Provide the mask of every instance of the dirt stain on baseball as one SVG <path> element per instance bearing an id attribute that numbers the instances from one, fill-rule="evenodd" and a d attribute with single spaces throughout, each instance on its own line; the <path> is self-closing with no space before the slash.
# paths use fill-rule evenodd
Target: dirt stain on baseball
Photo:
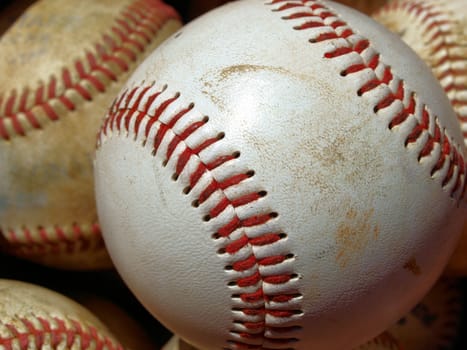
<path id="1" fill-rule="evenodd" d="M 242 73 L 252 72 L 259 71 L 270 71 L 278 73 L 287 74 L 292 74 L 287 70 L 280 67 L 275 67 L 259 65 L 243 64 L 235 65 L 224 68 L 220 73 L 221 80 L 228 79 L 232 75 Z"/>
<path id="2" fill-rule="evenodd" d="M 211 71 L 201 80 L 204 86 L 202 93 L 208 97 L 221 111 L 227 109 L 225 96 L 229 96 L 229 86 L 234 92 L 238 92 L 236 86 L 251 86 L 261 81 L 263 85 L 273 81 L 282 81 L 280 77 L 295 78 L 302 81 L 306 81 L 310 77 L 292 72 L 282 67 L 261 65 L 245 64 L 238 64 L 225 67 L 219 70 Z M 256 85 L 256 94 L 261 88 Z M 265 79 L 263 74 L 268 74 L 269 78 Z M 271 85 L 270 89 L 274 89 Z"/>
<path id="3" fill-rule="evenodd" d="M 345 268 L 349 262 L 369 244 L 371 240 L 377 240 L 379 233 L 379 227 L 372 224 L 371 219 L 374 212 L 374 208 L 360 214 L 355 208 L 349 208 L 341 223 L 339 225 L 336 234 L 336 241 L 337 251 L 336 260 L 341 268 Z"/>
<path id="4" fill-rule="evenodd" d="M 414 256 L 410 260 L 405 263 L 403 267 L 407 270 L 414 274 L 416 276 L 422 275 L 421 274 L 421 269 L 416 260 Z"/>

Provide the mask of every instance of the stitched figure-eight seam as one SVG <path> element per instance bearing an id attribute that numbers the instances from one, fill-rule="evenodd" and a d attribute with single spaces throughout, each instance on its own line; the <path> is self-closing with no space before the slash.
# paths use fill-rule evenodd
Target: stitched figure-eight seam
<path id="1" fill-rule="evenodd" d="M 87 225 L 80 225 L 75 223 L 70 226 L 64 227 L 57 226 L 46 228 L 41 226 L 31 229 L 24 227 L 15 230 L 10 229 L 2 233 L 9 242 L 8 250 L 13 252 L 18 256 L 29 256 L 33 255 L 38 256 L 51 253 L 74 253 L 82 251 L 87 251 L 98 250 L 104 247 L 104 243 L 101 234 L 100 226 L 96 223 Z"/>
<path id="2" fill-rule="evenodd" d="M 231 278 L 227 287 L 231 291 L 233 304 L 232 315 L 233 321 L 227 348 L 267 349 L 263 343 L 274 344 L 275 349 L 292 349 L 290 344 L 296 340 L 294 335 L 300 327 L 286 325 L 301 317 L 300 302 L 302 298 L 295 285 L 299 277 L 293 270 L 294 255 L 286 249 L 287 234 L 280 229 L 278 222 L 278 213 L 266 209 L 259 204 L 268 196 L 263 188 L 254 190 L 254 170 L 232 171 L 228 169 L 244 169 L 241 165 L 232 167 L 233 162 L 241 163 L 241 155 L 239 151 L 218 153 L 210 159 L 202 152 L 223 141 L 225 134 L 209 130 L 209 119 L 196 111 L 193 104 L 183 105 L 179 102 L 180 94 L 170 95 L 165 87 L 155 92 L 153 86 L 144 86 L 123 93 L 116 101 L 102 127 L 98 142 L 98 148 L 108 134 L 134 133 L 136 139 L 143 139 L 144 147 L 149 147 L 152 154 L 162 160 L 162 166 L 172 165 L 175 170 L 171 180 L 181 183 L 181 193 L 194 195 L 193 207 L 208 206 L 208 213 L 199 219 L 212 223 L 212 238 L 220 248 L 217 253 L 226 263 L 225 271 Z M 255 215 L 241 215 L 241 208 L 256 205 Z M 235 187 L 237 191 L 244 186 L 241 196 L 229 197 L 229 189 Z M 275 255 L 264 255 L 265 250 L 271 245 L 275 245 Z M 281 292 L 269 293 L 270 288 Z"/>
<path id="3" fill-rule="evenodd" d="M 43 128 L 48 122 L 56 121 L 61 117 L 57 111 L 64 110 L 75 110 L 78 103 L 91 100 L 95 94 L 104 93 L 110 82 L 117 80 L 120 74 L 129 70 L 129 65 L 145 50 L 159 30 L 168 20 L 178 18 L 176 12 L 170 7 L 160 2 L 140 0 L 131 4 L 124 9 L 111 28 L 109 34 L 103 34 L 101 42 L 95 43 L 95 52 L 86 51 L 84 58 L 77 59 L 71 67 L 64 67 L 59 77 L 51 76 L 47 83 L 41 83 L 37 89 L 33 90 L 26 88 L 19 93 L 14 90 L 5 95 L 0 95 L 0 139 L 9 140 L 16 136 L 24 136 L 30 131 Z"/>
<path id="4" fill-rule="evenodd" d="M 153 155 L 160 158 L 164 167 L 169 163 L 176 169 L 171 179 L 184 184 L 182 192 L 189 195 L 196 191 L 197 199 L 192 204 L 195 208 L 208 201 L 211 205 L 209 213 L 202 218 L 206 222 L 215 222 L 218 226 L 211 236 L 215 240 L 222 240 L 226 243 L 218 252 L 220 257 L 228 255 L 231 260 L 225 270 L 239 272 L 240 278 L 233 278 L 228 287 L 238 291 L 232 294 L 233 300 L 237 299 L 239 306 L 233 309 L 233 323 L 229 348 L 267 349 L 266 342 L 274 343 L 274 348 L 293 349 L 293 342 L 298 340 L 296 332 L 301 327 L 297 326 L 302 315 L 300 304 L 302 297 L 294 283 L 300 277 L 291 269 L 285 269 L 283 274 L 270 276 L 264 273 L 269 265 L 280 264 L 287 266 L 288 260 L 295 260 L 294 255 L 280 247 L 276 256 L 259 259 L 253 253 L 258 246 L 281 243 L 288 237 L 276 224 L 280 213 L 268 212 L 246 218 L 239 217 L 237 211 L 244 205 L 259 202 L 268 196 L 264 188 L 233 199 L 227 195 L 230 186 L 239 186 L 252 180 L 255 174 L 252 170 L 234 174 L 220 180 L 213 175 L 229 162 L 240 162 L 240 152 L 224 154 L 208 161 L 203 160 L 203 151 L 213 145 L 221 142 L 225 135 L 219 133 L 206 137 L 195 137 L 208 125 L 209 119 L 199 114 L 191 103 L 176 107 L 180 94 L 164 95 L 167 87 L 155 91 L 152 85 L 126 91 L 115 102 L 99 134 L 98 147 L 112 134 L 134 134 L 136 139 L 142 139 L 144 147 L 149 147 Z M 317 1 L 272 1 L 264 5 L 273 5 L 270 10 L 284 12 L 282 19 L 298 23 L 292 29 L 315 31 L 310 43 L 333 41 L 332 49 L 323 56 L 325 60 L 349 54 L 358 55 L 359 62 L 343 68 L 341 75 L 348 76 L 369 68 L 374 76 L 356 92 L 360 97 L 376 89 L 385 89 L 386 93 L 383 99 L 375 101 L 374 112 L 388 119 L 387 110 L 391 113 L 387 127 L 395 132 L 402 123 L 410 123 L 412 127 L 406 137 L 405 147 L 423 141 L 418 160 L 428 157 L 434 158 L 431 175 L 441 177 L 442 186 L 454 199 L 461 200 L 465 189 L 465 165 L 461 155 L 425 105 L 420 103 L 414 93 L 405 88 L 404 82 L 393 75 L 391 68 L 382 63 L 378 54 L 365 39 L 355 33 L 331 11 Z M 284 286 L 282 294 L 268 295 L 267 285 Z M 218 224 L 217 219 L 222 219 L 222 225 Z M 281 304 L 289 306 L 283 310 Z M 251 272 L 245 276 L 245 271 Z"/>
<path id="5" fill-rule="evenodd" d="M 56 317 L 52 317 L 49 319 L 39 316 L 32 316 L 28 318 L 15 318 L 13 323 L 2 323 L 1 328 L 4 328 L 0 340 L 0 346 L 6 350 L 11 350 L 18 349 L 18 344 L 21 349 L 31 348 L 40 349 L 44 347 L 56 349 L 64 346 L 68 349 L 80 349 L 84 350 L 88 349 L 105 350 L 124 350 L 121 346 L 106 336 L 100 333 L 99 330 L 91 326 L 84 327 L 79 321 L 71 319 L 63 319 Z"/>
<path id="6" fill-rule="evenodd" d="M 301 1 L 273 0 L 266 5 L 275 5 L 271 10 L 277 12 L 283 12 L 282 19 L 293 22 L 292 29 L 297 30 L 306 30 L 310 32 L 309 44 L 331 42 L 323 59 L 330 60 L 346 55 L 352 55 L 352 65 L 342 66 L 341 75 L 345 77 L 361 73 L 366 74 L 370 77 L 356 92 L 358 96 L 371 94 L 375 91 L 384 92 L 383 97 L 375 99 L 373 109 L 374 113 L 388 123 L 388 128 L 395 132 L 402 131 L 398 127 L 406 123 L 410 123 L 410 131 L 405 137 L 405 147 L 416 146 L 421 149 L 418 154 L 419 161 L 428 160 L 433 164 L 430 175 L 435 178 L 440 178 L 444 190 L 449 193 L 452 198 L 458 201 L 464 199 L 466 166 L 462 154 L 459 150 L 460 146 L 453 144 L 451 139 L 427 106 L 420 101 L 414 92 L 408 89 L 404 81 L 393 74 L 391 67 L 382 62 L 380 55 L 371 45 L 368 39 L 356 33 L 331 10 L 318 0 Z"/>
<path id="7" fill-rule="evenodd" d="M 423 1 L 393 1 L 381 8 L 375 15 L 383 18 L 387 12 L 391 12 L 394 17 L 398 12 L 411 16 L 408 20 L 413 19 L 421 32 L 423 33 L 424 39 L 430 45 L 429 55 L 432 69 L 435 75 L 438 79 L 449 97 L 458 116 L 462 129 L 466 145 L 467 145 L 467 96 L 464 92 L 467 79 L 467 70 L 465 67 L 465 56 L 464 52 L 466 43 L 461 34 L 456 30 L 456 26 L 460 26 L 462 24 L 456 24 L 451 13 L 444 11 L 443 7 L 436 4 L 430 3 Z"/>

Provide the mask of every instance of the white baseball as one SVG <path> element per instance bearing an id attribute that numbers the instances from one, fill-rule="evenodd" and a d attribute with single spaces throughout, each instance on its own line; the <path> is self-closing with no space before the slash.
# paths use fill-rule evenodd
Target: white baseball
<path id="1" fill-rule="evenodd" d="M 0 279 L 0 349 L 11 350 L 85 350 L 89 349 L 116 350 L 123 350 L 124 348 L 101 321 L 87 309 L 65 296 L 46 288 L 34 284 L 11 280 Z"/>
<path id="2" fill-rule="evenodd" d="M 111 108 L 99 135 L 95 163 L 95 181 L 98 213 L 109 252 L 123 278 L 145 307 L 169 329 L 200 349 L 347 349 L 371 339 L 409 311 L 434 284 L 453 250 L 461 230 L 465 213 L 465 152 L 461 131 L 450 103 L 428 68 L 399 38 L 357 11 L 329 1 L 244 0 L 227 4 L 195 20 L 166 40 L 134 73 Z"/>

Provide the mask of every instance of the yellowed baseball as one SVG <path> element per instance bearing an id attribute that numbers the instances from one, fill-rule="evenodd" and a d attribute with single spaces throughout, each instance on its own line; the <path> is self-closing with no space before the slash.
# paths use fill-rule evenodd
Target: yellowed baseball
<path id="1" fill-rule="evenodd" d="M 461 123 L 462 130 L 467 143 L 467 3 L 463 0 L 389 0 L 386 5 L 380 8 L 372 17 L 393 31 L 399 33 L 402 38 L 431 68 L 434 74 L 439 80 L 452 103 Z"/>
<path id="2" fill-rule="evenodd" d="M 111 263 L 105 248 L 96 214 L 93 185 L 92 162 L 97 130 L 109 105 L 134 68 L 167 37 L 181 26 L 179 16 L 173 8 L 158 0 L 80 0 L 39 0 L 27 10 L 0 39 L 0 74 L 2 81 L 0 88 L 0 190 L 0 236 L 2 249 L 8 253 L 50 266 L 71 269 L 93 269 L 110 267 Z"/>
<path id="3" fill-rule="evenodd" d="M 335 0 L 338 2 L 353 8 L 359 11 L 368 15 L 372 13 L 377 10 L 387 2 L 389 0 Z"/>
<path id="4" fill-rule="evenodd" d="M 33 284 L 12 280 L 0 279 L 0 348 L 11 350 L 80 350 L 88 349 L 123 350 L 124 348 L 115 337 L 101 321 L 83 306 L 63 295 L 46 288 Z"/>

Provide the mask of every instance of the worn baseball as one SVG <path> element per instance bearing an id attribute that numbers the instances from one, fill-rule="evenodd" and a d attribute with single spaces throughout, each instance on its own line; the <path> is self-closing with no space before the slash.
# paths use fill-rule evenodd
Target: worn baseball
<path id="1" fill-rule="evenodd" d="M 449 98 L 459 118 L 465 141 L 467 144 L 467 14 L 467 4 L 465 0 L 388 0 L 386 4 L 373 14 L 374 18 L 391 30 L 399 34 L 404 41 L 427 63 L 440 82 Z"/>
<path id="2" fill-rule="evenodd" d="M 87 309 L 64 295 L 38 285 L 12 280 L 0 279 L 0 348 L 8 350 L 86 350 L 90 349 L 123 350 L 124 348 L 101 321 Z"/>
<path id="3" fill-rule="evenodd" d="M 373 13 L 383 6 L 389 0 L 338 0 L 336 1 L 340 3 L 353 8 L 365 14 L 369 15 Z"/>
<path id="4" fill-rule="evenodd" d="M 0 74 L 2 79 L 0 97 L 0 246 L 5 252 L 50 266 L 71 269 L 90 269 L 110 267 L 111 262 L 105 248 L 97 218 L 95 203 L 92 164 L 96 133 L 111 102 L 133 70 L 148 54 L 181 25 L 178 16 L 172 8 L 158 0 L 107 0 L 103 1 L 39 0 L 30 7 L 0 39 Z"/>
<path id="5" fill-rule="evenodd" d="M 95 158 L 96 201 L 105 241 L 117 269 L 142 304 L 170 330 L 199 349 L 340 349 L 355 347 L 371 339 L 408 312 L 436 282 L 457 242 L 466 212 L 465 194 L 465 148 L 457 118 L 443 90 L 426 65 L 397 36 L 359 12 L 330 1 L 243 0 L 227 4 L 201 16 L 170 37 L 139 66 L 112 105 L 99 133 Z"/>

